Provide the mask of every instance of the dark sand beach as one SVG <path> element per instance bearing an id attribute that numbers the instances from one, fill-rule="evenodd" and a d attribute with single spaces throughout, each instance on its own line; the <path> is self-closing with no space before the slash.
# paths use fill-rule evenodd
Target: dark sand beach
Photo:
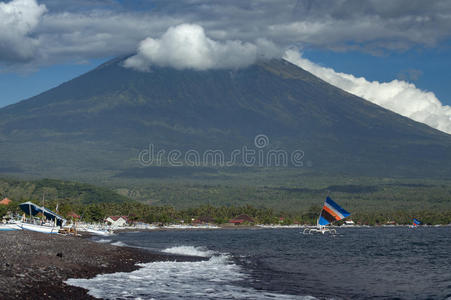
<path id="1" fill-rule="evenodd" d="M 58 235 L 53 235 L 27 231 L 11 231 L 7 232 L 0 232 L 0 253 L 1 257 L 0 264 L 0 299 L 92 299 L 84 289 L 67 285 L 63 282 L 70 278 L 90 278 L 102 273 L 130 272 L 138 268 L 135 264 L 156 261 L 186 261 L 199 260 L 199 258 L 160 254 L 141 249 L 114 246 L 109 244 L 96 243 L 88 239 L 79 237 Z"/>

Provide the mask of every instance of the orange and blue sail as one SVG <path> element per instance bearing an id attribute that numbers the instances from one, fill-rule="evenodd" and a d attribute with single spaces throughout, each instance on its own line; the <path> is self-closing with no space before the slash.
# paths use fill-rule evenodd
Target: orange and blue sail
<path id="1" fill-rule="evenodd" d="M 417 226 L 421 224 L 421 221 L 420 221 L 415 218 L 413 220 L 413 226 Z"/>
<path id="2" fill-rule="evenodd" d="M 322 210 L 320 216 L 318 220 L 318 225 L 324 226 L 336 221 L 342 220 L 350 215 L 351 214 L 341 207 L 336 203 L 329 197 L 327 197 Z"/>

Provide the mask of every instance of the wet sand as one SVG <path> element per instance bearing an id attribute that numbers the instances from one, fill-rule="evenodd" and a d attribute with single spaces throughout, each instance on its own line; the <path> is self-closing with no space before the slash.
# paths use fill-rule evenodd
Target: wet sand
<path id="1" fill-rule="evenodd" d="M 135 264 L 157 261 L 188 261 L 199 260 L 199 258 L 155 253 L 146 250 L 126 247 L 120 247 L 107 244 L 96 243 L 88 239 L 78 237 L 48 234 L 26 231 L 5 231 L 0 233 L 0 299 L 95 299 L 88 295 L 86 290 L 67 285 L 63 282 L 70 278 L 91 278 L 98 274 L 120 272 L 130 272 L 139 268 Z"/>

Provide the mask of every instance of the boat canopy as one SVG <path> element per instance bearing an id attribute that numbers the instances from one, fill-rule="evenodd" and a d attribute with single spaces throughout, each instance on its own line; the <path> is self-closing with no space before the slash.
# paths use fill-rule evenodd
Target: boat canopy
<path id="1" fill-rule="evenodd" d="M 52 211 L 42 206 L 42 207 L 28 201 L 28 202 L 21 203 L 19 206 L 24 213 L 34 216 L 38 214 L 38 213 L 42 213 L 48 220 L 53 220 L 58 226 L 62 226 L 66 223 L 66 219 Z"/>
<path id="2" fill-rule="evenodd" d="M 318 225 L 323 226 L 327 225 L 335 221 L 338 221 L 343 219 L 349 216 L 351 214 L 342 208 L 329 197 L 327 197 L 324 203 L 324 205 L 319 218 L 318 221 Z"/>
<path id="3" fill-rule="evenodd" d="M 413 218 L 413 226 L 417 226 L 421 224 L 421 221 L 420 221 L 415 218 Z"/>

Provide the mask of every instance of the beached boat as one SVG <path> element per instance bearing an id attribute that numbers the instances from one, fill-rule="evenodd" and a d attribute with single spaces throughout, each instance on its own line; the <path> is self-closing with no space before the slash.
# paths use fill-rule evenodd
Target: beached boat
<path id="1" fill-rule="evenodd" d="M 338 221 L 350 216 L 350 213 L 345 210 L 336 203 L 328 196 L 325 201 L 319 217 L 317 221 L 317 227 L 309 227 L 304 229 L 303 234 L 321 233 L 323 234 L 327 233 L 336 234 L 336 229 L 325 227 L 328 225 L 336 221 Z"/>
<path id="2" fill-rule="evenodd" d="M 104 236 L 114 235 L 114 231 L 113 228 L 105 226 L 106 225 L 96 224 L 78 223 L 76 227 L 77 231 L 80 232 L 86 232 L 90 234 Z"/>
<path id="3" fill-rule="evenodd" d="M 19 205 L 19 206 L 24 213 L 29 215 L 29 219 L 24 218 L 20 221 L 16 221 L 15 224 L 23 230 L 27 230 L 39 232 L 44 233 L 58 233 L 61 227 L 66 223 L 66 219 L 45 207 L 43 206 L 39 206 L 31 202 L 26 202 Z M 37 215 L 42 214 L 48 222 L 38 222 L 32 217 Z"/>
<path id="4" fill-rule="evenodd" d="M 0 231 L 8 231 L 21 230 L 21 229 L 17 224 L 13 223 L 1 223 L 0 226 Z"/>
<path id="5" fill-rule="evenodd" d="M 35 224 L 23 222 L 17 222 L 16 224 L 20 229 L 44 233 L 58 233 L 60 229 L 60 227 L 58 226 L 53 226 L 50 224 Z"/>
<path id="6" fill-rule="evenodd" d="M 105 236 L 114 235 L 114 231 L 113 230 L 109 230 L 105 229 L 106 230 L 98 229 L 91 229 L 87 228 L 87 229 L 81 231 L 89 232 L 88 233 L 96 235 Z"/>

